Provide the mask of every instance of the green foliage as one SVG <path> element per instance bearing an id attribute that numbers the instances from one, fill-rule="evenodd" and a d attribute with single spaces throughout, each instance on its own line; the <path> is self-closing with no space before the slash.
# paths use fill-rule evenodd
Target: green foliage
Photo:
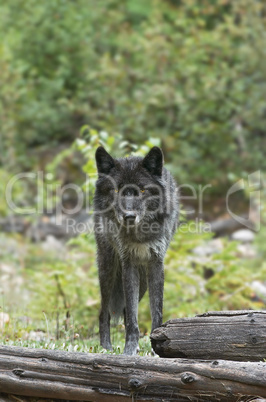
<path id="1" fill-rule="evenodd" d="M 65 254 L 49 252 L 38 247 L 30 247 L 25 262 L 28 279 L 28 287 L 31 294 L 31 315 L 38 319 L 44 310 L 51 321 L 57 319 L 57 314 L 60 313 L 60 318 L 68 328 L 71 322 L 84 324 L 90 320 L 90 326 L 89 331 L 92 332 L 97 320 L 99 306 L 98 281 L 95 260 L 95 246 L 93 237 L 92 235 L 85 239 L 81 236 L 78 243 L 80 248 L 76 247 L 77 240 L 73 239 L 70 243 L 69 249 L 63 253 Z M 86 254 L 82 250 L 82 244 L 86 242 Z M 88 332 L 88 323 L 84 326 Z"/>
<path id="2" fill-rule="evenodd" d="M 96 1 L 88 0 L 42 2 L 35 0 L 11 0 L 0 4 L 0 83 L 1 92 L 0 115 L 0 196 L 4 192 L 11 173 L 46 165 L 35 150 L 54 150 L 59 144 L 65 147 L 74 141 L 74 145 L 60 153 L 46 166 L 44 181 L 52 188 L 63 184 L 66 178 L 59 172 L 65 161 L 70 161 L 72 177 L 76 180 L 78 168 L 85 161 L 80 181 L 87 175 L 91 179 L 85 182 L 84 189 L 92 197 L 95 180 L 94 151 L 100 143 L 116 156 L 138 153 L 142 155 L 153 145 L 161 145 L 172 171 L 181 183 L 211 183 L 215 192 L 222 194 L 225 185 L 248 172 L 265 169 L 265 66 L 265 6 L 262 1 L 242 0 L 231 2 L 227 0 L 197 1 L 163 0 L 116 0 Z M 14 279 L 10 288 L 1 288 L 1 308 L 11 314 L 11 322 L 1 333 L 1 339 L 12 338 L 13 344 L 34 345 L 26 335 L 38 325 L 44 331 L 47 339 L 36 346 L 101 352 L 95 336 L 86 344 L 86 337 L 97 335 L 99 294 L 95 256 L 95 244 L 92 236 L 81 236 L 71 241 L 61 254 L 30 243 L 16 235 L 5 245 L 6 238 L 1 236 L 0 262 Z M 166 257 L 164 319 L 190 315 L 208 310 L 240 308 L 264 308 L 262 301 L 255 301 L 249 285 L 252 281 L 265 279 L 265 229 L 263 225 L 255 241 L 259 256 L 251 262 L 238 258 L 235 245 L 224 238 L 222 251 L 202 259 L 191 250 L 212 240 L 209 233 L 184 233 L 180 231 L 176 234 Z M 20 181 L 13 190 L 17 205 L 26 205 L 37 196 L 30 186 Z M 151 328 L 147 294 L 140 304 L 140 326 L 143 334 Z M 121 350 L 122 324 L 112 332 L 117 351 Z M 55 190 L 45 191 L 40 197 L 49 201 L 48 207 L 58 201 Z M 9 211 L 3 197 L 0 201 L 0 215 L 8 215 Z M 58 337 L 65 339 L 64 344 L 54 339 Z M 77 332 L 81 339 L 74 339 Z M 212 273 L 207 279 L 206 271 Z"/>
<path id="3" fill-rule="evenodd" d="M 161 138 L 168 162 L 172 163 L 174 172 L 181 182 L 210 182 L 216 186 L 214 191 L 221 192 L 232 171 L 238 176 L 246 171 L 265 167 L 262 144 L 265 136 L 265 70 L 263 63 L 265 48 L 265 7 L 261 1 L 242 0 L 231 2 L 223 0 L 205 1 L 151 0 L 144 2 L 137 0 L 112 0 L 94 2 L 82 0 L 71 2 L 57 0 L 52 3 L 33 1 L 13 0 L 0 5 L 0 33 L 5 39 L 0 49 L 1 90 L 4 101 L 0 109 L 3 158 L 13 169 L 30 164 L 26 149 L 40 144 L 50 147 L 61 141 L 71 142 L 78 134 L 80 126 L 87 123 L 92 127 L 122 136 L 123 140 L 139 144 L 151 137 Z M 19 158 L 15 161 L 10 155 Z"/>
<path id="4" fill-rule="evenodd" d="M 11 213 L 8 203 L 8 201 L 7 197 L 3 196 L 6 192 L 6 190 L 8 183 L 10 183 L 13 177 L 8 171 L 1 168 L 0 169 L 0 217 L 2 216 L 6 216 Z M 12 190 L 10 194 L 13 200 L 15 199 L 18 202 L 17 207 L 22 206 L 25 201 L 27 190 L 27 184 L 23 181 L 19 181 L 17 180 L 12 186 Z"/>
<path id="5" fill-rule="evenodd" d="M 96 248 L 93 236 L 82 235 L 69 242 L 67 249 L 63 246 L 60 252 L 53 252 L 42 244 L 32 245 L 19 236 L 10 239 L 10 243 L 5 244 L 7 236 L 1 236 L 2 249 L 0 253 L 2 267 L 13 267 L 13 277 L 18 279 L 17 285 L 0 289 L 1 295 L 0 311 L 9 312 L 12 322 L 0 332 L 0 342 L 10 345 L 37 347 L 96 352 L 103 352 L 98 343 L 98 313 L 100 304 L 97 271 L 95 263 Z M 222 248 L 220 252 L 204 258 L 197 254 L 196 247 L 205 245 L 212 240 L 212 233 L 194 233 L 181 231 L 177 232 L 168 251 L 165 261 L 165 278 L 164 321 L 171 318 L 189 316 L 211 310 L 242 309 L 264 309 L 263 300 L 254 299 L 250 284 L 255 280 L 263 281 L 266 274 L 266 267 L 260 254 L 254 261 L 241 259 L 237 255 L 236 244 L 221 238 Z M 146 334 L 151 327 L 148 293 L 140 303 L 139 320 L 142 334 Z M 112 328 L 112 339 L 116 348 L 114 353 L 119 353 L 123 347 L 123 326 L 121 322 L 118 326 Z M 31 341 L 31 331 L 36 331 L 36 327 L 43 331 L 43 341 Z M 147 353 L 148 337 L 142 351 Z M 211 275 L 206 278 L 205 271 L 210 271 Z"/>
<path id="6" fill-rule="evenodd" d="M 69 245 L 59 254 L 49 252 L 42 246 L 26 244 L 20 239 L 24 268 L 20 266 L 21 260 L 20 254 L 11 262 L 7 255 L 2 260 L 15 265 L 23 279 L 23 289 L 29 295 L 27 299 L 20 293 L 3 290 L 3 298 L 2 311 L 8 312 L 11 317 L 11 324 L 2 331 L 1 339 L 17 340 L 15 344 L 26 345 L 39 344 L 38 342 L 30 341 L 30 333 L 38 328 L 42 330 L 44 339 L 40 344 L 40 347 L 64 348 L 77 346 L 77 351 L 89 346 L 92 351 L 100 351 L 98 344 L 98 314 L 100 303 L 99 289 L 95 259 L 96 249 L 93 236 L 82 235 L 70 241 Z M 189 316 L 211 310 L 244 309 L 264 309 L 263 301 L 253 299 L 253 290 L 249 287 L 253 280 L 262 280 L 266 273 L 266 266 L 254 270 L 253 264 L 237 256 L 236 244 L 225 239 L 221 240 L 221 251 L 202 259 L 194 249 L 211 241 L 212 233 L 197 233 L 177 231 L 166 256 L 165 265 L 164 321 L 171 318 Z M 141 333 L 145 334 L 150 330 L 151 324 L 148 294 L 146 294 L 139 306 L 139 320 Z M 112 342 L 122 351 L 124 327 L 121 321 L 118 326 L 112 327 Z M 16 294 L 16 307 L 12 300 Z M 212 274 L 206 277 L 206 270 Z"/>
<path id="7" fill-rule="evenodd" d="M 123 343 L 124 345 L 123 335 L 122 331 L 116 331 L 116 336 L 113 340 L 113 351 L 106 350 L 100 346 L 98 338 L 91 338 L 88 340 L 80 340 L 78 334 L 74 334 L 72 329 L 73 336 L 66 336 L 65 339 L 56 340 L 52 338 L 40 341 L 28 340 L 23 340 L 18 338 L 14 340 L 7 337 L 1 341 L 1 336 L 0 341 L 2 345 L 10 346 L 14 346 L 36 348 L 40 349 L 61 350 L 72 352 L 94 353 L 111 354 L 117 355 L 123 353 Z M 149 336 L 145 336 L 140 338 L 139 345 L 139 356 L 152 356 L 151 347 Z"/>
<path id="8" fill-rule="evenodd" d="M 7 173 L 7 172 L 2 169 L 0 169 L 0 194 L 4 194 L 5 192 L 6 183 L 8 182 L 9 177 Z M 8 211 L 7 205 L 4 197 L 1 197 L 0 202 L 0 216 L 6 216 Z"/>
<path id="9" fill-rule="evenodd" d="M 96 247 L 93 234 L 89 233 L 78 236 L 59 248 L 50 249 L 49 243 L 32 244 L 18 236 L 14 238 L 2 236 L 1 241 L 3 245 L 0 255 L 1 264 L 7 264 L 8 270 L 16 273 L 15 277 L 22 277 L 24 293 L 18 292 L 18 288 L 2 289 L 2 310 L 11 313 L 11 324 L 2 330 L 2 339 L 8 344 L 25 345 L 72 350 L 103 352 L 98 343 L 98 314 L 100 303 L 96 261 Z M 165 259 L 165 281 L 164 320 L 176 317 L 184 317 L 211 310 L 264 308 L 262 300 L 253 299 L 253 290 L 249 287 L 253 280 L 261 281 L 266 274 L 266 266 L 261 264 L 265 249 L 262 243 L 264 232 L 259 233 L 257 242 L 261 255 L 252 263 L 238 257 L 236 244 L 224 238 L 219 240 L 219 251 L 203 257 L 196 248 L 212 244 L 213 240 L 207 226 L 202 222 L 183 222 L 174 237 Z M 136 154 L 143 155 L 153 145 L 159 145 L 157 140 L 149 139 L 141 148 L 120 139 L 119 135 L 108 136 L 104 131 L 98 132 L 85 125 L 81 131 L 82 137 L 78 139 L 70 149 L 57 156 L 53 163 L 48 166 L 47 170 L 55 180 L 57 167 L 65 157 L 78 150 L 83 154 L 86 161 L 83 168 L 87 176 L 95 179 L 95 167 L 94 156 L 97 146 L 104 145 L 107 150 L 117 156 L 123 156 L 133 149 Z M 139 318 L 141 333 L 145 335 L 151 326 L 148 293 L 140 303 Z M 114 353 L 118 353 L 122 350 L 123 324 L 119 323 L 112 331 L 113 342 L 116 346 Z M 44 339 L 40 342 L 29 340 L 29 333 L 37 327 L 42 330 Z M 143 353 L 150 353 L 147 347 L 147 337 L 143 337 Z M 94 181 L 90 181 L 90 191 L 93 192 Z M 87 179 L 83 190 L 88 190 Z M 28 318 L 22 320 L 23 314 Z"/>
<path id="10" fill-rule="evenodd" d="M 72 148 L 81 152 L 84 157 L 85 163 L 83 166 L 83 170 L 86 175 L 86 180 L 83 186 L 83 189 L 89 196 L 91 202 L 94 193 L 95 185 L 97 178 L 97 172 L 95 160 L 95 152 L 98 146 L 104 146 L 106 150 L 116 157 L 123 157 L 129 154 L 143 156 L 147 153 L 152 146 L 160 146 L 160 139 L 150 138 L 143 143 L 142 146 L 138 146 L 125 140 L 123 142 L 122 136 L 118 134 L 109 135 L 107 132 L 103 131 L 99 132 L 86 125 L 81 128 L 81 137 L 76 140 L 73 145 Z"/>
<path id="11" fill-rule="evenodd" d="M 172 241 L 165 260 L 165 286 L 164 309 L 164 321 L 172 318 L 190 316 L 208 311 L 252 309 L 263 309 L 264 305 L 262 301 L 252 301 L 253 291 L 250 286 L 252 281 L 256 279 L 262 280 L 266 273 L 265 268 L 254 270 L 252 264 L 238 257 L 236 243 L 230 241 L 225 238 L 221 240 L 221 251 L 202 258 L 197 252 L 196 247 L 203 246 L 212 240 L 212 233 L 208 232 L 204 233 L 200 231 L 196 233 L 190 232 L 185 233 L 179 230 Z M 147 296 L 145 301 L 142 305 L 140 315 L 147 331 L 151 323 L 150 321 Z M 206 276 L 207 271 L 211 272 L 210 276 Z M 187 222 L 188 227 L 191 222 Z"/>

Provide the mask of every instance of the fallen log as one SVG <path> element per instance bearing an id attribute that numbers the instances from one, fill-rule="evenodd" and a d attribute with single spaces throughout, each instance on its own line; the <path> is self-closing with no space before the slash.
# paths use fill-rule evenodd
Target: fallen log
<path id="1" fill-rule="evenodd" d="M 244 225 L 232 218 L 224 219 L 225 218 L 221 218 L 210 222 L 211 231 L 217 236 L 224 236 L 230 234 L 235 231 L 239 229 L 243 229 Z M 247 215 L 243 215 L 239 217 L 243 220 L 247 219 Z"/>
<path id="2" fill-rule="evenodd" d="M 152 332 L 151 337 L 152 347 L 157 354 L 162 357 L 177 357 L 199 359 L 217 359 L 221 358 L 226 360 L 245 361 L 260 361 L 266 358 L 266 311 L 232 311 L 210 312 L 194 317 L 170 320 Z"/>
<path id="3" fill-rule="evenodd" d="M 207 361 L 199 361 L 184 359 L 162 359 L 151 357 L 131 357 L 120 355 L 73 353 L 61 351 L 0 346 L 0 393 L 69 400 L 124 402 L 145 400 L 146 401 L 232 401 L 249 400 L 256 397 L 266 397 L 266 362 L 237 362 L 221 360 Z M 242 399 L 244 395 L 248 399 Z"/>

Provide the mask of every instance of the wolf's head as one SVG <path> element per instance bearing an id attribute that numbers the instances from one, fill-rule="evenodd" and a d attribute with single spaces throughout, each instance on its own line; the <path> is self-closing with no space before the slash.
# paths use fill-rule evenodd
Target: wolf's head
<path id="1" fill-rule="evenodd" d="M 106 213 L 111 214 L 110 217 L 114 217 L 119 223 L 125 226 L 135 226 L 144 221 L 153 220 L 160 212 L 165 200 L 164 184 L 162 180 L 163 168 L 163 154 L 160 148 L 154 146 L 144 158 L 138 157 L 133 157 L 114 159 L 103 147 L 99 147 L 96 152 L 96 160 L 99 177 L 96 185 L 95 204 L 96 213 Z"/>

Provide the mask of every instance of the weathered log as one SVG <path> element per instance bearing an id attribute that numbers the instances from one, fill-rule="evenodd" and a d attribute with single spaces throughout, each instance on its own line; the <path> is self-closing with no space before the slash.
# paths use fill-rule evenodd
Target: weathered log
<path id="1" fill-rule="evenodd" d="M 243 228 L 243 224 L 232 218 L 227 218 L 229 219 L 218 219 L 210 222 L 211 230 L 213 232 L 218 236 L 222 236 L 230 234 L 236 230 L 238 229 L 242 229 Z M 247 219 L 247 215 L 242 215 L 241 218 L 243 219 Z"/>
<path id="2" fill-rule="evenodd" d="M 219 359 L 239 361 L 260 361 L 266 358 L 266 311 L 239 311 L 209 312 L 195 317 L 169 320 L 159 328 L 155 329 L 151 335 L 151 339 L 152 347 L 159 356 L 172 358 L 177 357 L 197 359 Z"/>
<path id="3" fill-rule="evenodd" d="M 30 238 L 32 240 L 37 242 L 45 240 L 49 235 L 59 239 L 67 239 L 76 235 L 82 232 L 86 233 L 91 229 L 93 224 L 92 219 L 85 210 L 81 210 L 78 214 L 62 215 L 59 222 L 55 222 L 55 215 L 43 215 L 31 222 L 25 215 L 14 215 L 3 218 L 0 218 L 0 231 L 12 233 L 15 232 L 23 234 Z"/>
<path id="4" fill-rule="evenodd" d="M 99 354 L 74 353 L 59 351 L 0 346 L 0 393 L 70 400 L 124 402 L 132 400 L 161 401 L 239 401 L 243 395 L 250 397 L 266 397 L 266 362 L 250 362 L 244 363 L 220 360 L 208 361 L 196 361 L 184 359 L 162 359 L 150 357 L 133 357 Z"/>

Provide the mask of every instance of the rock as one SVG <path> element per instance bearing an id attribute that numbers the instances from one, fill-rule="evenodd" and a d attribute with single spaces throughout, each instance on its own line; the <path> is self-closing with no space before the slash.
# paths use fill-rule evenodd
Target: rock
<path id="1" fill-rule="evenodd" d="M 253 399 L 252 402 L 266 402 L 266 399 L 264 398 L 259 398 L 257 399 Z"/>
<path id="2" fill-rule="evenodd" d="M 91 298 L 88 298 L 85 305 L 88 307 L 92 307 L 99 304 L 99 301 Z"/>
<path id="3" fill-rule="evenodd" d="M 218 219 L 214 221 L 210 222 L 211 230 L 213 232 L 218 236 L 224 236 L 229 234 L 244 226 L 239 222 L 234 219 L 230 218 L 228 219 Z M 242 216 L 242 218 L 247 218 L 244 216 Z"/>
<path id="4" fill-rule="evenodd" d="M 17 271 L 14 267 L 15 266 L 8 265 L 4 263 L 0 264 L 0 274 L 3 275 L 9 275 L 7 276 L 15 275 Z M 2 281 L 2 276 L 1 279 Z"/>
<path id="5" fill-rule="evenodd" d="M 252 282 L 250 286 L 251 288 L 257 296 L 261 298 L 264 302 L 265 304 L 266 302 L 266 283 L 263 283 L 257 280 L 256 280 Z"/>
<path id="6" fill-rule="evenodd" d="M 197 255 L 199 257 L 204 257 L 209 256 L 213 254 L 221 252 L 223 249 L 223 243 L 221 239 L 217 238 L 209 241 L 204 244 L 203 244 L 192 249 L 193 254 Z"/>
<path id="7" fill-rule="evenodd" d="M 46 239 L 41 245 L 43 250 L 48 252 L 53 252 L 61 254 L 66 253 L 66 248 L 62 241 L 59 240 L 52 235 L 48 235 L 46 238 Z"/>
<path id="8" fill-rule="evenodd" d="M 42 342 L 46 340 L 47 338 L 47 336 L 43 331 L 39 330 L 35 330 L 37 331 L 32 330 L 27 334 L 25 338 L 29 340 L 35 341 L 38 342 Z"/>
<path id="9" fill-rule="evenodd" d="M 255 249 L 251 244 L 247 243 L 245 244 L 238 244 L 237 247 L 237 253 L 239 257 L 244 258 L 255 258 L 257 254 Z"/>
<path id="10" fill-rule="evenodd" d="M 24 234 L 29 226 L 30 224 L 28 220 L 23 216 L 19 216 L 15 215 L 13 216 L 9 216 L 4 218 L 0 218 L 0 231 L 2 231 L 12 233 L 16 232 L 19 233 Z"/>
<path id="11" fill-rule="evenodd" d="M 93 218 L 84 208 L 77 213 L 73 214 L 63 214 L 59 212 L 55 215 L 42 215 L 36 218 L 32 221 L 28 221 L 25 216 L 16 216 L 16 215 L 5 218 L 0 218 L 0 231 L 9 232 L 15 232 L 24 234 L 32 240 L 32 241 L 37 242 L 45 241 L 48 236 L 52 236 L 58 239 L 67 240 L 82 233 L 93 233 Z"/>
<path id="12" fill-rule="evenodd" d="M 58 224 L 54 223 L 50 220 L 45 219 L 45 217 L 41 217 L 41 218 L 32 224 L 27 231 L 26 234 L 32 241 L 37 242 L 44 241 L 49 235 L 53 236 L 57 238 L 67 238 L 66 233 L 65 226 L 62 224 Z"/>
<path id="13" fill-rule="evenodd" d="M 239 241 L 243 243 L 250 243 L 254 241 L 255 235 L 251 230 L 247 229 L 241 229 L 232 233 L 231 238 L 233 240 Z"/>
<path id="14" fill-rule="evenodd" d="M 0 251 L 0 261 L 10 260 L 9 257 L 12 256 L 12 260 L 13 262 L 16 258 L 17 259 L 21 260 L 22 257 L 26 255 L 27 250 L 27 246 L 25 243 L 21 243 L 18 238 L 14 238 L 7 236 L 3 233 L 0 232 L 0 242 L 1 246 Z"/>

